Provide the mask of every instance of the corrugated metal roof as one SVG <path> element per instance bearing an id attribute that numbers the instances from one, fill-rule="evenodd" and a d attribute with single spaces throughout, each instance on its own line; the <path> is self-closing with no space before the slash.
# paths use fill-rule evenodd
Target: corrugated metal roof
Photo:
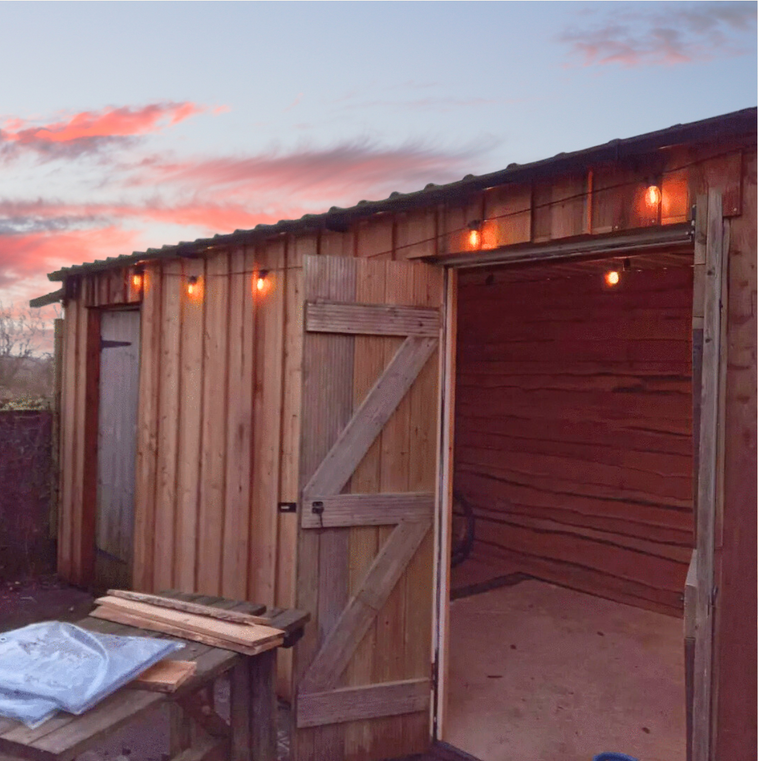
<path id="1" fill-rule="evenodd" d="M 307 214 L 296 220 L 283 220 L 271 225 L 258 225 L 254 228 L 176 244 L 63 268 L 48 275 L 50 280 L 61 281 L 68 276 L 114 268 L 154 259 L 195 255 L 223 246 L 253 243 L 284 233 L 295 233 L 325 229 L 343 231 L 353 222 L 376 214 L 406 211 L 442 202 L 465 198 L 469 194 L 502 184 L 542 178 L 593 162 L 616 161 L 678 144 L 722 139 L 756 133 L 757 108 L 753 107 L 724 115 L 665 129 L 626 139 L 616 139 L 601 145 L 569 153 L 560 153 L 550 158 L 522 165 L 511 164 L 503 170 L 478 176 L 468 175 L 461 180 L 444 185 L 429 184 L 421 190 L 405 194 L 393 191 L 386 199 L 375 201 L 360 200 L 355 206 L 347 208 L 332 207 L 323 214 Z"/>

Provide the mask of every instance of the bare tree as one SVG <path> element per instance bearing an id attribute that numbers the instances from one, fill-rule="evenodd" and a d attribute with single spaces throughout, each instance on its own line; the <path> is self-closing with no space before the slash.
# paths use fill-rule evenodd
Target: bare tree
<path id="1" fill-rule="evenodd" d="M 0 394 L 10 391 L 23 368 L 34 355 L 40 340 L 44 337 L 47 321 L 40 316 L 38 311 L 28 308 L 20 308 L 4 307 L 0 302 Z"/>

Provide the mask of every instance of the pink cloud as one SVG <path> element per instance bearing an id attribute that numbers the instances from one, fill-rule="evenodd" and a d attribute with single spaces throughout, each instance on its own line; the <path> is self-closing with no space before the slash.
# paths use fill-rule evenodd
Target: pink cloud
<path id="1" fill-rule="evenodd" d="M 167 102 L 150 104 L 142 107 L 112 107 L 97 111 L 85 111 L 77 113 L 63 120 L 40 125 L 32 125 L 28 122 L 17 118 L 6 119 L 0 132 L 0 146 L 5 146 L 5 153 L 13 155 L 23 148 L 29 149 L 55 157 L 69 157 L 96 150 L 104 144 L 157 132 L 177 124 L 206 110 L 203 106 L 188 102 Z"/>
<path id="2" fill-rule="evenodd" d="M 558 37 L 559 41 L 569 44 L 570 56 L 584 66 L 617 64 L 627 68 L 648 65 L 676 65 L 746 54 L 750 49 L 744 45 L 755 37 L 756 4 L 744 2 L 710 2 L 686 3 L 666 3 L 662 13 L 658 4 L 641 4 L 630 10 L 625 5 L 615 7 L 593 25 L 580 29 L 567 30 Z"/>
<path id="3" fill-rule="evenodd" d="M 185 189 L 189 187 L 220 194 L 224 198 L 261 207 L 271 197 L 285 197 L 294 205 L 305 206 L 318 211 L 334 204 L 352 204 L 366 197 L 383 198 L 392 190 L 415 190 L 430 182 L 443 183 L 458 179 L 471 168 L 474 158 L 491 146 L 480 146 L 453 151 L 446 151 L 417 144 L 409 144 L 395 148 L 385 148 L 366 141 L 352 141 L 324 149 L 302 148 L 287 154 L 274 152 L 245 157 L 225 157 L 171 162 L 156 158 L 142 163 L 132 181 L 134 185 L 169 183 Z"/>

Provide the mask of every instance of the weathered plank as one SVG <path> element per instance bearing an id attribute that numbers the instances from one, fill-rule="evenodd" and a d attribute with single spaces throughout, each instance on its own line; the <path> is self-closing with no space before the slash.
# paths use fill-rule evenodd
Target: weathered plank
<path id="1" fill-rule="evenodd" d="M 333 528 L 337 527 L 393 525 L 403 520 L 410 521 L 427 520 L 431 518 L 434 507 L 434 494 L 430 492 L 404 493 L 352 494 L 333 495 L 326 497 L 314 497 L 304 502 L 301 523 L 304 528 Z"/>
<path id="2" fill-rule="evenodd" d="M 698 215 L 707 213 L 707 228 L 705 274 L 705 301 L 703 335 L 702 384 L 698 471 L 697 510 L 697 574 L 696 635 L 694 677 L 693 732 L 693 761 L 705 761 L 711 757 L 711 704 L 713 648 L 713 632 L 714 538 L 716 505 L 719 500 L 718 490 L 723 487 L 723 474 L 718 473 L 718 432 L 723 423 L 719 416 L 719 389 L 721 353 L 721 297 L 723 229 L 722 198 L 719 191 L 709 190 L 706 213 L 704 201 L 698 200 Z"/>
<path id="3" fill-rule="evenodd" d="M 392 716 L 427 710 L 430 702 L 431 685 L 428 679 L 412 679 L 401 681 L 365 686 L 343 688 L 327 692 L 305 694 L 300 696 L 299 710 L 297 719 L 298 727 L 304 727 Z"/>
<path id="4" fill-rule="evenodd" d="M 254 560 L 249 570 L 248 596 L 267 605 L 274 605 L 278 519 L 276 509 L 279 491 L 279 475 L 281 451 L 282 357 L 285 350 L 283 342 L 285 292 L 278 266 L 284 257 L 284 241 L 276 241 L 258 249 L 256 253 L 256 264 L 259 269 L 269 269 L 266 290 L 255 293 L 254 302 L 256 321 L 253 371 L 254 379 L 253 417 L 254 421 L 253 478 L 251 489 L 250 555 Z"/>
<path id="5" fill-rule="evenodd" d="M 283 632 L 260 623 L 247 620 L 243 622 L 224 620 L 208 616 L 206 612 L 198 613 L 161 607 L 148 603 L 107 596 L 96 599 L 96 604 L 109 609 L 120 611 L 156 622 L 179 626 L 190 631 L 205 633 L 230 642 L 246 645 L 254 645 L 281 638 Z"/>
<path id="6" fill-rule="evenodd" d="M 202 443 L 201 447 L 202 465 L 200 488 L 198 530 L 198 545 L 203 551 L 197 555 L 197 590 L 208 593 L 218 593 L 221 585 L 223 530 L 225 513 L 226 435 L 227 410 L 228 332 L 229 263 L 227 253 L 219 253 L 209 259 L 206 266 L 206 284 L 202 296 L 205 300 L 205 317 L 203 343 L 204 361 L 202 400 L 203 408 Z"/>
<path id="7" fill-rule="evenodd" d="M 407 336 L 436 336 L 439 332 L 439 314 L 437 310 L 417 307 L 386 304 L 364 304 L 316 301 L 306 303 L 306 329 L 310 332 L 319 332 L 368 335 Z"/>
<path id="8" fill-rule="evenodd" d="M 227 391 L 228 398 L 226 436 L 226 507 L 224 515 L 221 591 L 224 596 L 237 599 L 247 598 L 248 589 L 250 527 L 251 451 L 253 432 L 253 391 L 255 386 L 254 367 L 254 339 L 256 318 L 253 301 L 252 274 L 246 272 L 245 249 L 237 248 L 230 253 L 229 302 L 229 339 Z M 259 599 L 255 594 L 252 599 Z"/>
<path id="9" fill-rule="evenodd" d="M 159 265 L 155 263 L 146 267 L 145 274 L 143 303 L 141 308 L 140 369 L 135 496 L 135 536 L 133 574 L 133 587 L 138 590 L 153 591 L 153 541 L 155 529 L 156 495 L 155 487 L 157 470 L 159 373 L 161 337 L 161 299 L 162 279 Z"/>
<path id="10" fill-rule="evenodd" d="M 106 591 L 108 596 L 136 602 L 140 602 L 159 607 L 199 615 L 207 616 L 218 620 L 241 624 L 264 624 L 269 622 L 262 617 L 236 611 L 229 611 L 219 608 L 164 596 L 133 592 L 126 590 L 111 590 Z"/>
<path id="11" fill-rule="evenodd" d="M 178 425 L 180 408 L 181 338 L 181 305 L 183 284 L 181 276 L 182 268 L 180 261 L 170 261 L 163 264 L 164 285 L 162 294 L 160 362 L 157 369 L 160 376 L 160 383 L 158 407 L 158 433 L 156 500 L 155 534 L 153 539 L 154 565 L 154 584 L 156 588 L 173 587 L 174 559 L 176 495 L 178 460 L 185 455 L 178 448 Z"/>
<path id="12" fill-rule="evenodd" d="M 204 319 L 205 259 L 200 259 L 182 260 L 181 297 L 181 341 L 180 404 L 178 424 L 178 449 L 181 454 L 177 464 L 176 511 L 174 546 L 174 576 L 176 588 L 189 592 L 196 588 L 199 491 L 204 465 L 201 454 L 202 419 L 203 415 L 202 390 L 204 363 L 203 349 Z M 196 278 L 196 293 L 188 294 L 186 286 L 189 278 Z"/>

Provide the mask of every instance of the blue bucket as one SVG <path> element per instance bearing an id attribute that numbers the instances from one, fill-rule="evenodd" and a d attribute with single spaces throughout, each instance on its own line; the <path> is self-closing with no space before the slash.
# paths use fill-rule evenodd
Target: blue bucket
<path id="1" fill-rule="evenodd" d="M 593 757 L 593 761 L 638 761 L 640 760 L 628 755 L 619 753 L 602 753 Z"/>

